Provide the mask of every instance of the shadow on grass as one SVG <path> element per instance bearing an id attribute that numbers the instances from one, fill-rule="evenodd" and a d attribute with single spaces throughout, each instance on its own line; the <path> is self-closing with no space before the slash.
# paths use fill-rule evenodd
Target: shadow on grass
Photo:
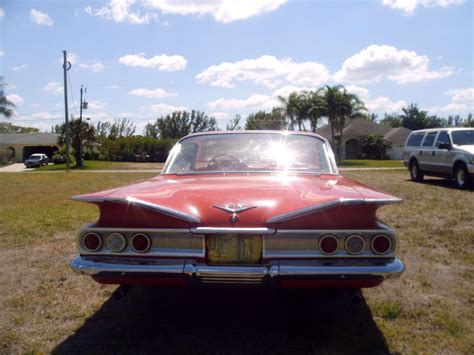
<path id="1" fill-rule="evenodd" d="M 385 340 L 373 319 L 364 298 L 359 305 L 351 305 L 345 290 L 295 291 L 290 292 L 234 289 L 165 289 L 136 286 L 120 300 L 110 299 L 72 335 L 54 349 L 53 354 L 72 353 L 175 353 L 181 354 L 198 353 L 304 353 L 319 352 L 342 353 L 388 353 Z"/>
<path id="2" fill-rule="evenodd" d="M 426 184 L 426 185 L 442 187 L 450 189 L 459 190 L 456 186 L 454 180 L 450 179 L 437 178 L 425 177 L 422 183 L 413 182 L 413 181 L 409 179 L 405 180 L 413 184 Z M 466 187 L 464 191 L 474 191 L 474 184 L 471 183 L 471 185 L 467 187 Z"/>

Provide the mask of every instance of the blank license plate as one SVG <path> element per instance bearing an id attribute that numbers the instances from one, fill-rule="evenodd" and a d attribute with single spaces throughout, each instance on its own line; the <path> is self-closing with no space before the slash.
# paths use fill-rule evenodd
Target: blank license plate
<path id="1" fill-rule="evenodd" d="M 245 235 L 210 235 L 206 237 L 206 242 L 208 261 L 211 264 L 255 264 L 259 262 L 262 254 L 262 240 L 261 236 Z"/>

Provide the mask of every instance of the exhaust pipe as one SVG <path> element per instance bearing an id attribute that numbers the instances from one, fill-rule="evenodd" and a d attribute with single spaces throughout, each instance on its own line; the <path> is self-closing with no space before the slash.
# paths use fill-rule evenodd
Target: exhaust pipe
<path id="1" fill-rule="evenodd" d="M 116 289 L 112 294 L 115 299 L 118 300 L 122 299 L 129 291 L 131 289 L 131 285 L 122 285 Z"/>
<path id="2" fill-rule="evenodd" d="M 352 289 L 348 290 L 348 295 L 351 305 L 358 305 L 361 303 L 362 299 L 360 292 L 360 290 L 356 289 Z"/>

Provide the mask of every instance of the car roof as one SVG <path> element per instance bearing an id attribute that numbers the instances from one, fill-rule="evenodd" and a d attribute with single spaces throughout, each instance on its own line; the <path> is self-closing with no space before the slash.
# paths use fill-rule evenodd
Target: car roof
<path id="1" fill-rule="evenodd" d="M 435 128 L 416 130 L 411 132 L 412 134 L 415 133 L 436 132 L 437 131 L 447 131 L 449 132 L 456 131 L 473 130 L 473 128 L 465 127 L 440 127 L 439 128 Z"/>
<path id="2" fill-rule="evenodd" d="M 318 134 L 311 132 L 305 131 L 271 130 L 236 130 L 232 131 L 210 131 L 194 133 L 186 136 L 180 139 L 180 141 L 191 137 L 208 135 L 231 134 L 271 134 L 292 135 L 302 135 L 311 136 L 322 140 L 327 141 L 325 138 Z"/>

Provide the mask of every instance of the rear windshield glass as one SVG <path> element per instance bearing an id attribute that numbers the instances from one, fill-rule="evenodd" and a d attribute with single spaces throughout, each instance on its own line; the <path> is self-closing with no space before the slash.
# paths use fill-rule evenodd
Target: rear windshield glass
<path id="1" fill-rule="evenodd" d="M 453 142 L 453 144 L 460 145 L 474 145 L 474 129 L 472 130 L 452 131 L 451 134 Z"/>
<path id="2" fill-rule="evenodd" d="M 282 171 L 320 173 L 332 173 L 332 168 L 328 148 L 323 140 L 312 136 L 296 134 L 266 133 L 236 133 L 234 134 L 213 134 L 190 137 L 183 140 L 174 147 L 170 154 L 164 173 L 195 173 L 230 172 L 273 172 Z"/>
<path id="3" fill-rule="evenodd" d="M 407 142 L 407 146 L 419 146 L 425 133 L 423 132 L 419 132 L 421 133 L 413 133 L 409 138 Z"/>

